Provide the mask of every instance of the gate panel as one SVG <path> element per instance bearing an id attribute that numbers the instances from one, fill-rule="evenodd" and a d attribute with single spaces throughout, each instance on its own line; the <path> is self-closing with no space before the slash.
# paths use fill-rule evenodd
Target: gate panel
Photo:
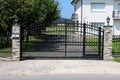
<path id="1" fill-rule="evenodd" d="M 84 36 L 83 34 L 84 38 L 83 39 L 84 43 L 83 41 L 84 46 L 83 44 L 84 50 L 84 56 L 87 57 L 93 57 L 102 59 L 103 55 L 103 51 L 104 37 L 104 31 L 101 27 L 103 26 L 96 25 L 84 24 L 84 34 L 83 32 Z"/>
<path id="2" fill-rule="evenodd" d="M 50 45 L 48 49 L 45 50 L 49 52 L 47 53 L 51 55 L 47 56 L 48 57 L 52 56 L 53 57 L 64 57 L 65 55 L 66 48 L 65 47 L 65 43 L 66 45 L 65 40 L 65 36 L 66 38 L 65 32 L 65 28 L 66 30 L 65 26 L 58 25 L 54 23 L 55 24 L 53 24 L 50 26 L 48 26 L 45 34 L 47 35 L 48 45 Z"/>
<path id="3" fill-rule="evenodd" d="M 83 39 L 82 41 L 82 36 L 79 34 L 81 33 L 80 29 L 81 25 L 77 22 L 78 23 L 68 23 L 67 25 L 67 29 L 66 34 L 67 32 L 66 43 L 66 49 L 67 47 L 66 52 L 67 52 L 66 56 L 69 57 L 83 57 L 83 52 L 81 51 L 83 51 L 82 47 Z"/>
<path id="4" fill-rule="evenodd" d="M 31 47 L 32 48 L 30 48 L 25 51 L 24 50 L 25 56 L 40 57 L 64 57 L 65 55 L 66 48 L 65 47 L 65 43 L 66 45 L 65 40 L 65 35 L 66 37 L 65 32 L 65 26 L 60 26 L 56 24 L 53 24 L 49 25 L 49 22 L 48 24 L 44 24 L 36 26 L 32 26 L 34 27 L 32 30 L 36 28 L 36 30 L 34 30 L 36 34 L 32 33 L 29 33 L 29 41 L 24 44 Z M 36 32 L 37 31 L 39 32 Z"/>
<path id="5" fill-rule="evenodd" d="M 36 25 L 32 25 L 23 27 L 21 33 L 22 31 L 22 56 L 25 57 L 29 57 L 27 58 L 34 57 L 46 57 L 50 58 L 54 57 L 58 58 L 74 58 L 87 57 L 102 58 L 103 54 L 103 46 L 104 34 L 103 36 L 104 31 L 101 27 L 85 24 L 86 23 L 82 24 L 73 22 L 67 22 L 66 20 L 66 23 L 48 23 Z"/>

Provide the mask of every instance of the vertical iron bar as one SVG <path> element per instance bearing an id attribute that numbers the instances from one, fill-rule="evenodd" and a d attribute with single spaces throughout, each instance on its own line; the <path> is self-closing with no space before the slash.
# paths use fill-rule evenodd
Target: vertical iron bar
<path id="1" fill-rule="evenodd" d="M 80 38 L 82 36 L 83 32 L 82 26 L 83 22 L 82 18 L 83 20 L 83 0 L 81 0 L 81 29 Z"/>
<path id="2" fill-rule="evenodd" d="M 76 50 L 77 53 L 79 48 L 79 52 L 80 50 L 80 35 L 77 35 L 78 39 L 77 40 L 78 43 L 75 43 L 77 49 Z M 77 34 L 79 34 L 79 21 L 77 19 Z M 79 46 L 77 46 L 78 44 Z"/>
<path id="3" fill-rule="evenodd" d="M 83 23 L 82 18 L 83 20 L 83 0 L 81 0 L 81 25 Z M 80 26 L 82 27 L 82 25 Z M 81 29 L 82 32 L 82 28 Z"/>
<path id="4" fill-rule="evenodd" d="M 85 49 L 86 37 L 86 23 L 84 23 L 83 26 L 83 57 L 85 57 Z"/>
<path id="5" fill-rule="evenodd" d="M 79 31 L 79 21 L 77 19 L 77 26 L 76 24 L 77 28 L 77 34 Z"/>
<path id="6" fill-rule="evenodd" d="M 9 45 L 9 37 L 10 37 L 8 33 L 8 31 L 6 32 L 7 40 L 6 44 Z"/>
<path id="7" fill-rule="evenodd" d="M 3 46 L 3 40 L 2 39 L 3 35 L 3 31 L 2 30 L 1 37 L 1 49 Z"/>
<path id="8" fill-rule="evenodd" d="M 103 56 L 104 50 L 104 30 L 101 32 L 103 33 L 102 36 L 102 58 L 100 59 L 104 60 L 103 59 L 104 54 Z"/>
<path id="9" fill-rule="evenodd" d="M 99 27 L 99 33 L 98 40 L 99 38 L 98 43 L 98 55 L 101 59 L 101 27 Z"/>
<path id="10" fill-rule="evenodd" d="M 29 40 L 28 30 L 30 26 L 30 24 L 29 24 L 27 29 L 26 30 L 26 42 L 30 41 Z"/>
<path id="11" fill-rule="evenodd" d="M 4 34 L 3 36 L 4 30 L 2 33 L 1 40 L 2 48 L 4 45 L 3 40 L 4 42 L 3 38 Z"/>
<path id="12" fill-rule="evenodd" d="M 1 49 L 2 45 L 2 29 L 0 32 L 0 45 L 1 43 L 0 47 Z"/>
<path id="13" fill-rule="evenodd" d="M 67 20 L 66 18 L 66 22 L 65 25 L 66 23 L 65 28 L 65 56 L 66 58 L 67 50 Z"/>
<path id="14" fill-rule="evenodd" d="M 23 38 L 22 34 L 23 36 L 22 31 L 22 27 L 24 26 L 21 26 L 20 29 L 20 59 L 21 61 L 23 56 L 22 51 L 22 40 L 23 42 L 22 38 L 23 40 L 22 36 Z"/>

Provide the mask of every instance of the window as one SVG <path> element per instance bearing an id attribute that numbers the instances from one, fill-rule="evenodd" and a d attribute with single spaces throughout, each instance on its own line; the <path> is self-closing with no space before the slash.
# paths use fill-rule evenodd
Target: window
<path id="1" fill-rule="evenodd" d="M 120 3 L 118 3 L 118 11 L 120 11 Z"/>
<path id="2" fill-rule="evenodd" d="M 91 3 L 91 11 L 94 12 L 101 12 L 105 11 L 105 3 Z"/>

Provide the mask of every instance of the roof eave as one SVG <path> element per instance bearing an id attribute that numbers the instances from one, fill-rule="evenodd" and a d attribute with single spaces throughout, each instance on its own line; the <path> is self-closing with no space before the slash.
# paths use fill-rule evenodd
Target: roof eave
<path id="1" fill-rule="evenodd" d="M 74 0 L 70 3 L 73 5 L 74 5 L 80 0 Z"/>

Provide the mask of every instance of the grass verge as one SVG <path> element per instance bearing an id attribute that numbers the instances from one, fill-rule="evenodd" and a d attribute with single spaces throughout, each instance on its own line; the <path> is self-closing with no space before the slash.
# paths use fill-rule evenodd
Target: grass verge
<path id="1" fill-rule="evenodd" d="M 98 51 L 98 38 L 87 38 L 86 41 L 90 48 L 96 51 L 97 53 Z"/>
<path id="2" fill-rule="evenodd" d="M 0 56 L 4 57 L 8 57 L 12 55 L 12 47 L 10 46 L 8 47 L 0 48 Z"/>
<path id="3" fill-rule="evenodd" d="M 8 47 L 0 48 L 0 53 L 12 53 L 12 47 L 10 46 Z"/>
<path id="4" fill-rule="evenodd" d="M 117 54 L 120 55 L 120 42 L 113 42 L 112 45 L 112 52 L 114 53 L 113 56 L 114 54 L 117 55 Z"/>
<path id="5" fill-rule="evenodd" d="M 118 58 L 114 58 L 113 61 L 115 62 L 119 62 L 120 64 L 120 57 Z"/>

